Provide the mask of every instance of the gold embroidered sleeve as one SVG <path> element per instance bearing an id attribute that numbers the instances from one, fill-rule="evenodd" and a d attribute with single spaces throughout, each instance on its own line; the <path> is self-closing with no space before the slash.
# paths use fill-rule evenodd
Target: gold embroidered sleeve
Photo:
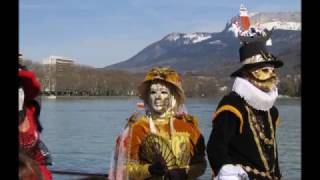
<path id="1" fill-rule="evenodd" d="M 221 112 L 228 111 L 232 113 L 237 116 L 240 121 L 240 126 L 239 130 L 241 134 L 242 133 L 243 123 L 243 117 L 241 113 L 238 109 L 233 106 L 229 105 L 223 105 L 223 106 L 216 110 L 216 111 L 213 115 L 213 122 L 216 118 Z"/>
<path id="2" fill-rule="evenodd" d="M 151 176 L 151 175 L 148 170 L 148 168 L 150 164 L 142 164 L 133 162 L 129 162 L 127 165 L 127 171 L 129 175 L 130 178 L 135 179 L 145 179 Z"/>

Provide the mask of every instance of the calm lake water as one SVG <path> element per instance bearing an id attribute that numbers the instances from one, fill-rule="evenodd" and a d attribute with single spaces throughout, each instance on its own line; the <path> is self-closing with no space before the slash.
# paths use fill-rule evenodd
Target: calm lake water
<path id="1" fill-rule="evenodd" d="M 125 123 L 126 119 L 136 110 L 136 103 L 141 101 L 137 98 L 133 97 L 100 97 L 72 98 L 66 98 L 48 99 L 42 98 L 42 105 L 41 120 L 44 130 L 41 137 L 47 145 L 51 152 L 53 157 L 54 165 L 48 168 L 56 170 L 72 171 L 92 173 L 107 173 L 116 135 L 118 134 Z M 300 99 L 278 99 L 276 104 L 280 112 L 281 119 L 281 123 L 277 133 L 280 167 L 283 175 L 283 179 L 290 180 L 301 179 L 301 112 Z M 197 116 L 206 142 L 208 141 L 209 134 L 211 131 L 211 117 L 220 99 L 188 98 L 186 104 L 189 113 Z M 77 179 L 80 177 L 72 176 L 63 176 L 54 174 L 54 179 Z M 208 164 L 206 173 L 198 179 L 210 179 L 210 168 Z"/>

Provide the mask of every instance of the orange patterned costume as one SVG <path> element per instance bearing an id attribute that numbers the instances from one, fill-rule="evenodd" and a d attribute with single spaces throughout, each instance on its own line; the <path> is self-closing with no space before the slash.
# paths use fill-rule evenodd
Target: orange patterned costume
<path id="1" fill-rule="evenodd" d="M 128 122 L 123 132 L 118 138 L 116 145 L 114 159 L 109 172 L 109 179 L 162 179 L 166 176 L 161 176 L 150 173 L 150 166 L 161 156 L 164 160 L 168 171 L 178 168 L 186 170 L 187 179 L 195 179 L 204 173 L 206 167 L 204 139 L 198 126 L 198 120 L 194 117 L 184 112 L 180 112 L 175 107 L 173 111 L 167 112 L 160 120 L 152 117 L 148 112 L 145 115 L 138 113 L 132 115 L 128 120 Z M 154 80 L 158 80 L 162 78 L 163 81 L 173 84 L 176 89 L 175 96 L 179 105 L 184 102 L 184 96 L 180 83 L 180 79 L 175 72 L 170 69 L 162 68 L 155 68 L 148 72 L 145 80 L 139 88 L 142 98 L 146 104 L 146 100 L 148 92 L 148 87 L 152 84 Z"/>

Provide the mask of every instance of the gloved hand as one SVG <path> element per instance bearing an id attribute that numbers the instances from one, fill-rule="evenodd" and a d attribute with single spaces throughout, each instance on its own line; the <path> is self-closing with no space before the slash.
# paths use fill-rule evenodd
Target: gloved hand
<path id="1" fill-rule="evenodd" d="M 18 100 L 19 104 L 18 109 L 19 111 L 23 110 L 24 101 L 25 97 L 25 94 L 23 88 L 20 87 L 18 90 Z"/>
<path id="2" fill-rule="evenodd" d="M 167 172 L 164 179 L 167 180 L 186 180 L 187 178 L 187 173 L 185 168 L 174 168 L 176 169 L 172 169 Z"/>
<path id="3" fill-rule="evenodd" d="M 156 161 L 149 166 L 148 169 L 151 175 L 163 176 L 166 173 L 167 169 L 168 169 L 166 164 L 163 158 L 162 157 L 158 157 Z"/>
<path id="4" fill-rule="evenodd" d="M 241 166 L 237 165 L 228 164 L 223 166 L 222 167 L 219 172 L 217 176 L 217 180 L 249 180 L 248 174 L 243 170 Z"/>
<path id="5" fill-rule="evenodd" d="M 23 88 L 20 87 L 18 90 L 18 100 L 19 104 L 18 108 L 19 112 L 19 125 L 24 119 L 25 115 L 24 102 L 25 96 Z"/>

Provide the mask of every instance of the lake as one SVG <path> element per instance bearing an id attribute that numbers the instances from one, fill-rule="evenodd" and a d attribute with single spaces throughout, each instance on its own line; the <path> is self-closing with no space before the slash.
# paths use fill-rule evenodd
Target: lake
<path id="1" fill-rule="evenodd" d="M 125 123 L 127 118 L 136 110 L 136 103 L 141 101 L 135 97 L 59 97 L 56 99 L 47 99 L 43 97 L 42 102 L 41 121 L 44 128 L 41 137 L 52 153 L 54 164 L 48 168 L 55 170 L 72 171 L 91 173 L 107 173 L 116 135 L 118 134 Z M 284 179 L 290 180 L 301 179 L 301 99 L 278 99 L 276 103 L 280 113 L 281 123 L 277 133 L 280 166 Z M 188 112 L 198 117 L 199 121 L 199 125 L 203 133 L 206 144 L 211 130 L 211 117 L 220 99 L 214 98 L 188 98 L 186 104 Z M 67 179 L 77 179 L 80 177 L 74 176 L 65 176 L 53 174 L 54 179 L 62 180 Z M 199 178 L 205 180 L 211 178 L 209 163 L 205 174 Z"/>

